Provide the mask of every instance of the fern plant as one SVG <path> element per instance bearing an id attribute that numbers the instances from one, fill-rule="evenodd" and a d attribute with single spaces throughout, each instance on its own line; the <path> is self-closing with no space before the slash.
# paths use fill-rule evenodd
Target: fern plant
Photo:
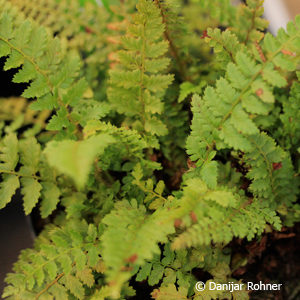
<path id="1" fill-rule="evenodd" d="M 278 231 L 283 226 L 292 226 L 300 220 L 299 198 L 299 110 L 300 16 L 292 21 L 274 37 L 265 31 L 267 23 L 263 18 L 262 0 L 249 0 L 237 7 L 231 6 L 230 1 L 198 1 L 162 0 L 102 1 L 102 5 L 87 1 L 50 0 L 36 1 L 0 0 L 0 57 L 4 63 L 3 70 L 16 70 L 11 82 L 27 84 L 21 96 L 0 99 L 0 208 L 4 208 L 19 190 L 26 215 L 36 207 L 47 224 L 36 239 L 33 248 L 21 251 L 12 273 L 7 274 L 3 299 L 128 299 L 132 297 L 145 300 L 134 282 L 153 287 L 149 297 L 162 300 L 185 299 L 249 299 L 248 291 L 195 290 L 195 282 L 204 280 L 197 270 L 208 272 L 211 278 L 206 283 L 241 283 L 233 274 L 235 268 L 229 244 L 237 238 L 247 241 L 258 239 L 267 231 Z"/>

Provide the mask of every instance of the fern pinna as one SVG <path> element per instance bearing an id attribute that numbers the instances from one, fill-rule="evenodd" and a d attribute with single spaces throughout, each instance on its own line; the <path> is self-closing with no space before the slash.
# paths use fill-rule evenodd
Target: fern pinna
<path id="1" fill-rule="evenodd" d="M 66 0 L 8 1 L 0 0 L 0 56 L 4 62 L 4 71 L 14 69 L 13 84 L 25 83 L 26 87 L 21 96 L 0 99 L 0 208 L 4 208 L 17 193 L 22 200 L 25 214 L 30 214 L 36 206 L 46 224 L 31 249 L 23 250 L 6 280 L 7 285 L 3 293 L 4 299 L 127 299 L 140 296 L 135 281 L 153 289 L 149 297 L 162 300 L 183 299 L 249 299 L 248 291 L 194 290 L 195 282 L 204 280 L 199 269 L 211 275 L 206 283 L 241 283 L 233 272 L 241 266 L 231 255 L 230 242 L 243 238 L 245 244 L 283 226 L 291 226 L 300 219 L 299 198 L 299 76 L 300 16 L 289 23 L 286 30 L 280 29 L 276 37 L 264 32 L 268 23 L 262 18 L 262 0 L 249 0 L 237 7 L 226 1 L 132 0 L 81 4 Z M 247 265 L 247 257 L 243 257 L 243 266 Z"/>

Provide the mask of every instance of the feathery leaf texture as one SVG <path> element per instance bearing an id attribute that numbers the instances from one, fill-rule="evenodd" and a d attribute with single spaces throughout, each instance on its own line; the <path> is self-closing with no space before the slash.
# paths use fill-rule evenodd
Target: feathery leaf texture
<path id="1" fill-rule="evenodd" d="M 285 80 L 275 68 L 288 69 L 290 71 L 295 70 L 297 60 L 292 57 L 283 55 L 282 50 L 298 51 L 296 47 L 300 40 L 300 31 L 297 29 L 300 24 L 300 18 L 296 18 L 295 22 L 290 22 L 286 33 L 280 30 L 277 39 L 267 34 L 263 42 L 264 49 L 266 52 L 266 60 L 258 62 L 253 59 L 250 54 L 238 51 L 235 57 L 235 63 L 231 62 L 227 65 L 225 78 L 218 79 L 215 88 L 211 87 L 207 87 L 202 98 L 196 95 L 193 97 L 193 111 L 194 115 L 193 122 L 191 127 L 192 131 L 187 141 L 187 151 L 191 156 L 191 160 L 197 160 L 197 166 L 202 167 L 212 163 L 211 161 L 217 153 L 214 149 L 232 148 L 239 151 L 246 152 L 251 152 L 253 147 L 247 136 L 252 135 L 258 135 L 260 131 L 255 122 L 255 117 L 267 115 L 272 108 L 275 101 L 273 93 L 274 87 L 282 87 L 287 84 Z M 268 76 L 264 76 L 264 72 L 269 72 L 274 75 L 275 80 L 270 81 Z"/>
<path id="2" fill-rule="evenodd" d="M 300 82 L 294 82 L 290 93 L 290 97 L 283 102 L 283 111 L 280 115 L 280 118 L 282 126 L 279 126 L 276 136 L 279 140 L 281 145 L 283 145 L 287 149 L 297 149 L 300 145 L 300 125 L 298 121 L 300 118 L 300 109 L 299 111 L 300 103 Z"/>
<path id="3" fill-rule="evenodd" d="M 299 99 L 300 15 L 288 24 L 286 30 L 280 29 L 276 37 L 264 32 L 267 22 L 261 18 L 263 11 L 261 0 L 249 0 L 239 6 L 232 6 L 229 0 L 198 1 L 154 0 L 103 1 L 102 6 L 93 1 L 50 0 L 0 0 L 0 57 L 4 62 L 4 70 L 16 71 L 11 82 L 26 84 L 22 96 L 0 99 L 0 209 L 6 206 L 15 194 L 23 199 L 24 212 L 29 215 L 37 205 L 46 223 L 33 248 L 22 251 L 11 272 L 7 276 L 3 298 L 20 300 L 45 299 L 128 299 L 136 294 L 131 281 L 146 281 L 153 289 L 151 296 L 155 299 L 248 299 L 248 291 L 194 291 L 196 281 L 201 280 L 194 270 L 199 269 L 209 272 L 216 283 L 239 282 L 231 276 L 236 267 L 229 246 L 234 237 L 251 241 L 272 230 L 280 230 L 282 225 L 289 226 L 300 220 L 299 197 Z"/>
<path id="4" fill-rule="evenodd" d="M 237 10 L 236 18 L 232 20 L 231 26 L 233 26 L 233 30 L 238 36 L 240 41 L 245 44 L 249 44 L 250 42 L 254 43 L 261 40 L 264 35 L 263 31 L 268 27 L 268 21 L 262 18 L 264 10 L 263 6 L 264 0 L 247 0 L 246 5 L 242 5 L 238 7 L 238 12 Z"/>
<path id="5" fill-rule="evenodd" d="M 245 163 L 249 165 L 249 171 L 246 176 L 252 181 L 248 189 L 256 196 L 261 199 L 267 199 L 270 204 L 273 200 L 278 203 L 283 202 L 288 206 L 289 206 L 296 201 L 299 187 L 297 180 L 294 175 L 294 172 L 291 160 L 287 153 L 278 146 L 275 145 L 274 140 L 263 133 L 257 136 L 249 136 L 248 138 L 252 146 L 252 150 L 246 153 L 244 159 Z"/>
<path id="6" fill-rule="evenodd" d="M 250 241 L 256 234 L 258 235 L 262 233 L 267 223 L 272 224 L 276 229 L 280 229 L 280 220 L 276 213 L 265 204 L 257 199 L 248 199 L 234 191 L 231 191 L 225 188 L 209 189 L 205 183 L 199 179 L 195 178 L 187 181 L 187 185 L 184 189 L 183 196 L 179 203 L 177 208 L 172 213 L 174 217 L 182 219 L 182 228 L 186 227 L 185 231 L 176 237 L 172 245 L 173 249 L 178 249 L 195 246 L 204 245 L 210 245 L 211 241 L 215 243 L 227 243 L 234 237 L 238 237 L 242 238 L 246 237 Z"/>
<path id="7" fill-rule="evenodd" d="M 167 235 L 174 232 L 174 228 L 172 223 L 167 221 L 169 218 L 166 210 L 157 210 L 154 214 L 148 215 L 143 205 L 138 206 L 136 201 L 132 200 L 131 203 L 124 201 L 117 203 L 114 210 L 103 219 L 103 222 L 107 227 L 101 239 L 103 250 L 102 254 L 104 262 L 107 267 L 107 280 L 113 284 L 112 295 L 118 295 L 123 282 L 127 280 L 131 277 L 130 271 L 133 266 L 143 264 L 146 259 L 151 259 L 154 254 L 160 254 L 158 243 L 167 241 Z"/>
<path id="8" fill-rule="evenodd" d="M 9 273 L 6 279 L 7 286 L 4 290 L 3 297 L 12 297 L 8 299 L 20 299 L 25 300 L 53 298 L 58 299 L 69 299 L 70 294 L 79 299 L 85 299 L 85 286 L 90 286 L 94 284 L 94 277 L 92 272 L 100 259 L 99 254 L 100 251 L 97 228 L 92 224 L 88 225 L 84 220 L 78 223 L 71 222 L 66 224 L 62 227 L 50 225 L 36 241 L 34 249 L 26 249 L 21 252 L 18 262 L 14 264 L 13 269 L 14 273 Z"/>
<path id="9" fill-rule="evenodd" d="M 131 126 L 141 132 L 149 133 L 152 135 L 166 135 L 167 129 L 159 118 L 164 106 L 162 101 L 167 87 L 172 83 L 173 75 L 162 75 L 161 72 L 165 70 L 169 63 L 169 59 L 164 56 L 168 49 L 168 44 L 162 38 L 165 29 L 159 10 L 152 1 L 143 0 L 138 3 L 137 8 L 138 12 L 133 18 L 133 24 L 129 25 L 127 33 L 122 39 L 122 45 L 125 49 L 118 52 L 119 65 L 110 71 L 110 79 L 111 83 L 108 92 L 108 96 L 109 100 L 116 111 L 130 118 L 131 118 Z"/>
<path id="10" fill-rule="evenodd" d="M 69 107 L 74 107 L 83 95 L 87 88 L 83 79 L 78 81 L 78 75 L 81 64 L 79 57 L 75 52 L 70 52 L 66 54 L 57 38 L 52 38 L 47 32 L 45 28 L 37 26 L 34 22 L 27 20 L 20 22 L 14 19 L 14 15 L 11 12 L 10 4 L 2 0 L 0 5 L 8 9 L 2 9 L 0 20 L 0 57 L 7 57 L 3 70 L 9 70 L 15 68 L 20 68 L 14 76 L 13 82 L 19 83 L 23 82 L 28 84 L 22 95 L 23 97 L 37 99 L 31 106 L 35 110 L 53 109 L 57 110 L 57 114 L 52 117 L 47 126 L 48 130 L 59 130 L 66 128 L 69 135 L 73 137 L 77 124 L 69 111 Z M 77 92 L 76 99 L 71 92 L 75 88 Z"/>
<path id="11" fill-rule="evenodd" d="M 91 70 L 96 67 L 100 69 L 107 66 L 107 57 L 109 49 L 107 46 L 106 36 L 103 32 L 109 17 L 106 11 L 91 1 L 86 1 L 82 7 L 78 1 L 62 0 L 58 1 L 48 0 L 39 0 L 28 1 L 12 0 L 11 3 L 16 7 L 25 15 L 26 19 L 32 19 L 38 24 L 47 28 L 60 39 L 64 41 L 67 48 L 79 51 L 84 62 L 89 66 Z M 89 77 L 90 82 L 99 80 L 95 73 L 91 76 L 90 72 Z M 51 13 L 55 10 L 55 14 Z"/>
<path id="12" fill-rule="evenodd" d="M 0 207 L 3 208 L 7 203 L 11 201 L 12 196 L 14 195 L 17 188 L 22 187 L 21 191 L 23 195 L 24 210 L 26 214 L 29 214 L 38 201 L 42 187 L 42 186 L 37 175 L 40 158 L 40 146 L 33 137 L 19 142 L 15 134 L 11 133 L 3 139 L 3 144 L 0 151 L 1 151 L 0 158 L 2 162 L 0 166 L 0 173 L 2 173 L 3 181 L 1 182 L 0 199 Z M 14 170 L 19 162 L 22 164 L 18 172 Z"/>

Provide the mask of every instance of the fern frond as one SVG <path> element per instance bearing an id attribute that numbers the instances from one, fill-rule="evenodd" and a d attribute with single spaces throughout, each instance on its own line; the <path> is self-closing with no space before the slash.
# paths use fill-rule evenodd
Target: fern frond
<path id="1" fill-rule="evenodd" d="M 167 223 L 168 217 L 166 210 L 156 210 L 153 214 L 148 215 L 143 205 L 138 206 L 136 201 L 132 200 L 131 205 L 128 201 L 123 201 L 116 204 L 115 209 L 103 219 L 103 223 L 107 226 L 101 239 L 103 247 L 102 257 L 107 268 L 106 274 L 108 282 L 112 284 L 112 296 L 118 297 L 122 284 L 132 276 L 132 267 L 144 264 L 145 260 L 152 258 L 153 254 L 159 254 L 160 250 L 157 243 L 167 241 L 167 235 L 174 232 L 174 228 L 172 223 Z"/>
<path id="2" fill-rule="evenodd" d="M 10 2 L 20 10 L 24 14 L 26 18 L 34 20 L 40 25 L 49 28 L 54 34 L 54 32 L 61 38 L 68 40 L 68 47 L 75 48 L 88 52 L 101 45 L 101 39 L 103 39 L 103 35 L 101 31 L 104 28 L 107 17 L 104 10 L 87 0 L 82 7 L 78 1 L 60 0 L 61 1 L 46 0 L 36 1 L 38 0 L 28 1 L 11 0 Z M 57 14 L 53 14 L 54 10 Z"/>
<path id="3" fill-rule="evenodd" d="M 238 51 L 242 50 L 243 45 L 239 41 L 236 35 L 228 29 L 222 32 L 219 28 L 211 29 L 213 28 L 208 28 L 207 32 L 207 36 L 205 40 L 214 50 L 214 54 L 216 55 L 216 59 L 220 62 L 222 68 L 225 69 L 228 63 L 231 62 L 235 63 L 235 57 Z"/>
<path id="4" fill-rule="evenodd" d="M 193 110 L 194 116 L 191 134 L 187 141 L 187 151 L 191 156 L 191 160 L 198 160 L 197 164 L 199 167 L 209 165 L 216 153 L 214 149 L 231 148 L 245 152 L 251 150 L 251 144 L 247 138 L 247 135 L 255 135 L 259 133 L 259 129 L 255 122 L 255 117 L 267 115 L 275 101 L 273 93 L 274 86 L 282 87 L 286 85 L 287 81 L 275 68 L 275 67 L 291 71 L 296 69 L 296 60 L 289 56 L 283 56 L 282 49 L 289 49 L 300 52 L 295 48 L 300 39 L 300 18 L 296 18 L 295 22 L 290 22 L 288 27 L 290 28 L 287 33 L 280 31 L 277 39 L 268 35 L 264 38 L 263 45 L 267 52 L 266 60 L 258 62 L 253 60 L 250 55 L 248 55 L 243 52 L 238 52 L 235 57 L 236 63 L 230 62 L 227 66 L 226 73 L 226 77 L 218 80 L 215 88 L 207 87 L 203 97 L 194 96 L 193 103 Z M 273 80 L 270 80 L 269 74 L 272 74 Z"/>
<path id="5" fill-rule="evenodd" d="M 61 192 L 56 183 L 56 176 L 43 162 L 40 144 L 33 137 L 18 141 L 16 135 L 11 133 L 4 137 L 0 150 L 0 158 L 1 162 L 0 167 L 0 171 L 3 181 L 1 182 L 0 197 L 0 207 L 3 208 L 11 201 L 12 197 L 15 193 L 16 189 L 21 188 L 21 193 L 23 196 L 23 205 L 25 214 L 29 214 L 42 197 L 41 208 L 41 213 L 42 217 L 47 217 L 56 208 Z"/>
<path id="6" fill-rule="evenodd" d="M 177 70 L 181 77 L 185 81 L 190 79 L 187 73 L 186 58 L 185 54 L 186 48 L 183 38 L 187 31 L 187 30 L 184 24 L 183 18 L 179 16 L 182 9 L 181 5 L 178 0 L 166 0 L 168 1 L 155 0 L 155 3 L 159 9 L 161 14 L 162 20 L 165 26 L 164 36 L 165 40 L 169 43 L 169 47 L 170 53 L 174 60 Z"/>
<path id="7" fill-rule="evenodd" d="M 147 139 L 143 138 L 136 130 L 128 129 L 124 127 L 119 128 L 109 123 L 98 121 L 90 121 L 85 127 L 83 131 L 85 137 L 87 138 L 97 133 L 108 134 L 114 138 L 115 138 L 115 142 L 109 146 L 105 152 L 105 157 L 99 159 L 99 165 L 102 170 L 106 170 L 110 169 L 116 171 L 120 171 L 131 172 L 136 164 L 136 163 L 141 162 L 143 166 L 146 170 L 147 167 L 151 169 L 151 173 L 159 165 L 144 158 L 144 150 L 148 147 L 152 146 Z M 125 164 L 123 165 L 124 160 L 131 160 Z"/>
<path id="8" fill-rule="evenodd" d="M 84 220 L 76 224 L 71 222 L 66 224 L 62 227 L 49 226 L 36 241 L 34 249 L 23 250 L 13 268 L 14 273 L 9 273 L 4 281 L 9 285 L 5 288 L 2 297 L 10 299 L 20 299 L 24 300 L 41 299 L 48 297 L 59 299 L 68 299 L 71 294 L 77 299 L 84 299 L 85 295 L 85 286 L 90 286 L 94 284 L 94 276 L 92 273 L 99 259 L 99 248 L 98 233 L 96 228 L 93 224 L 88 225 Z"/>
<path id="9" fill-rule="evenodd" d="M 247 0 L 245 5 L 240 5 L 236 14 L 236 17 L 231 24 L 233 32 L 235 32 L 238 36 L 240 41 L 245 44 L 253 43 L 258 42 L 262 39 L 264 35 L 263 31 L 268 27 L 268 21 L 262 18 L 264 10 L 263 5 L 264 0 Z"/>
<path id="10" fill-rule="evenodd" d="M 157 255 L 154 256 L 151 261 L 147 261 L 140 269 L 136 276 L 136 281 L 143 281 L 148 279 L 148 284 L 151 286 L 157 285 L 161 281 L 161 287 L 165 287 L 171 284 L 177 284 L 179 288 L 185 290 L 189 297 L 193 293 L 192 290 L 196 282 L 196 278 L 194 276 L 191 272 L 195 267 L 200 267 L 199 262 L 203 259 L 204 249 L 184 250 L 172 251 L 170 244 L 169 243 L 164 245 L 163 255 L 161 258 Z"/>
<path id="11" fill-rule="evenodd" d="M 272 209 L 262 202 L 256 199 L 251 200 L 239 195 L 238 193 L 224 189 L 217 189 L 213 190 L 209 189 L 205 183 L 198 179 L 192 179 L 188 181 L 178 208 L 173 212 L 175 216 L 182 219 L 182 227 L 187 226 L 186 230 L 175 238 L 172 245 L 173 249 L 179 249 L 202 245 L 210 245 L 212 241 L 215 243 L 227 243 L 234 237 L 246 238 L 249 240 L 262 233 L 267 223 L 273 224 L 276 229 L 280 229 L 280 219 L 276 215 Z"/>
<path id="12" fill-rule="evenodd" d="M 163 112 L 163 104 L 162 99 L 167 88 L 170 84 L 172 80 L 172 75 L 160 75 L 159 72 L 164 71 L 169 63 L 169 59 L 162 57 L 168 50 L 167 42 L 162 40 L 163 33 L 165 29 L 160 14 L 159 10 L 152 1 L 144 0 L 140 0 L 137 6 L 138 13 L 134 16 L 133 23 L 129 26 L 127 34 L 122 40 L 122 44 L 125 49 L 119 52 L 118 56 L 120 63 L 117 68 L 110 71 L 111 86 L 108 90 L 108 97 L 112 105 L 116 111 L 130 118 L 130 126 L 136 129 L 140 132 L 150 133 L 152 135 L 165 135 L 167 132 L 166 128 L 159 118 L 159 114 Z"/>
<path id="13" fill-rule="evenodd" d="M 46 31 L 44 27 L 39 27 L 34 23 L 27 20 L 19 23 L 14 20 L 11 6 L 4 1 L 1 5 L 0 29 L 0 57 L 8 56 L 4 66 L 4 70 L 9 70 L 14 68 L 23 67 L 14 75 L 13 82 L 17 83 L 24 82 L 29 84 L 22 95 L 26 98 L 36 98 L 37 100 L 30 107 L 37 110 L 52 109 L 57 109 L 57 114 L 53 116 L 46 129 L 53 130 L 59 130 L 65 128 L 70 136 L 74 135 L 77 124 L 73 119 L 69 111 L 69 107 L 75 106 L 87 88 L 83 80 L 78 81 L 77 77 L 81 64 L 79 58 L 76 54 L 67 55 L 62 49 L 58 39 L 53 39 Z M 72 89 L 76 89 L 78 93 L 77 98 L 73 99 Z"/>
<path id="14" fill-rule="evenodd" d="M 103 65 L 107 66 L 107 57 L 109 49 L 107 46 L 106 35 L 106 25 L 109 16 L 102 7 L 87 0 L 82 7 L 78 1 L 63 0 L 57 1 L 54 0 L 30 1 L 11 0 L 10 2 L 22 12 L 27 19 L 31 19 L 41 26 L 45 27 L 62 40 L 66 41 L 66 45 L 69 50 L 74 49 L 80 51 L 83 60 L 91 69 L 96 67 L 103 69 Z M 90 80 L 96 80 L 96 74 L 94 74 Z M 91 72 L 86 76 L 90 78 Z"/>
<path id="15" fill-rule="evenodd" d="M 162 195 L 163 192 L 165 188 L 165 184 L 161 179 L 157 184 L 155 188 L 154 189 L 154 184 L 152 179 L 149 178 L 147 181 L 142 180 L 143 174 L 142 168 L 140 164 L 137 164 L 134 168 L 132 174 L 134 178 L 135 179 L 131 182 L 136 185 L 145 193 L 146 197 L 144 197 L 144 203 L 150 203 L 149 208 L 150 209 L 156 209 L 162 206 L 166 201 L 166 200 Z"/>
<path id="16" fill-rule="evenodd" d="M 272 138 L 268 137 L 266 133 L 255 136 L 249 136 L 248 139 L 252 146 L 252 150 L 246 153 L 244 157 L 245 162 L 250 166 L 250 170 L 247 174 L 247 176 L 252 182 L 249 188 L 254 195 L 261 199 L 268 199 L 269 205 L 273 201 L 278 203 L 283 202 L 288 206 L 297 200 L 298 186 L 294 173 L 293 167 L 291 161 L 286 152 L 285 152 L 278 146 L 276 146 Z"/>
<path id="17" fill-rule="evenodd" d="M 122 127 L 117 127 L 112 124 L 94 120 L 96 121 L 90 121 L 85 127 L 83 131 L 85 138 L 87 138 L 97 133 L 103 133 L 108 134 L 116 138 L 127 155 L 132 155 L 136 157 L 142 158 L 143 156 L 142 150 L 149 146 L 139 133 L 135 130 L 130 130 L 126 128 Z M 120 152 L 122 150 L 120 147 L 119 152 L 119 156 L 123 157 Z"/>
<path id="18" fill-rule="evenodd" d="M 17 189 L 20 185 L 19 179 L 17 175 L 16 175 L 14 171 L 19 159 L 19 153 L 18 142 L 17 138 L 14 134 L 10 134 L 3 139 L 1 147 L 1 152 L 0 156 L 1 164 L 0 163 L 1 172 L 3 172 L 2 181 L 0 184 L 1 185 L 0 194 L 0 208 L 6 207 L 6 204 L 10 202 L 12 197 Z"/>
<path id="19" fill-rule="evenodd" d="M 39 167 L 41 152 L 40 146 L 35 139 L 32 138 L 19 142 L 20 158 L 20 162 L 22 166 L 19 171 L 19 174 L 21 174 L 21 182 L 24 206 L 25 214 L 29 214 L 37 203 L 40 196 L 40 192 L 42 188 L 42 186 L 38 180 L 37 174 Z"/>
<path id="20" fill-rule="evenodd" d="M 300 113 L 299 109 L 300 105 L 300 86 L 299 82 L 294 82 L 291 88 L 290 97 L 283 101 L 283 110 L 281 114 L 280 113 L 280 118 L 282 126 L 277 129 L 276 137 L 279 141 L 282 146 L 286 149 L 290 149 L 296 152 L 296 149 L 300 147 L 300 122 L 297 121 L 300 119 Z"/>
<path id="21" fill-rule="evenodd" d="M 162 300 L 172 299 L 177 300 L 184 300 L 188 299 L 187 296 L 187 290 L 185 289 L 181 289 L 177 290 L 176 286 L 173 284 L 169 284 L 171 285 L 160 287 L 159 289 L 155 289 L 151 294 L 153 299 Z"/>
<path id="22" fill-rule="evenodd" d="M 211 19 L 207 22 L 213 23 L 217 25 L 224 26 L 228 25 L 232 19 L 235 15 L 236 11 L 236 9 L 231 3 L 229 0 L 218 0 L 208 1 L 194 0 L 192 3 L 191 8 L 192 8 L 196 9 L 197 5 L 201 10 L 201 14 L 202 14 L 204 18 Z"/>
<path id="23" fill-rule="evenodd" d="M 18 141 L 16 135 L 11 133 L 3 139 L 3 145 L 1 151 L 2 152 L 1 157 L 2 162 L 0 168 L 0 173 L 2 173 L 3 179 L 0 195 L 1 195 L 1 208 L 3 208 L 11 199 L 17 189 L 21 184 L 23 197 L 25 214 L 29 214 L 38 201 L 42 187 L 39 181 L 39 176 L 37 176 L 39 162 L 40 160 L 40 146 L 33 137 L 21 142 Z M 19 161 L 22 165 L 19 171 L 14 171 Z"/>
<path id="24" fill-rule="evenodd" d="M 161 300 L 184 299 L 248 299 L 247 291 L 194 290 L 197 280 L 205 280 L 198 269 L 211 274 L 210 281 L 218 283 L 239 282 L 230 276 L 248 261 L 229 249 L 234 239 L 250 240 L 299 220 L 299 206 L 296 202 L 299 194 L 299 101 L 300 87 L 299 83 L 300 31 L 300 15 L 275 37 L 264 32 L 267 23 L 262 19 L 262 0 L 246 0 L 246 5 L 232 6 L 230 0 L 103 0 L 101 5 L 72 0 L 0 0 L 0 58 L 4 63 L 4 69 L 14 72 L 12 83 L 25 83 L 26 87 L 20 98 L 0 99 L 0 209 L 6 206 L 15 194 L 22 196 L 25 215 L 30 214 L 36 205 L 47 224 L 35 240 L 34 248 L 23 251 L 7 278 L 3 298 L 16 300 L 85 299 L 95 300 L 139 298 L 131 284 L 136 280 L 153 287 L 152 298 Z M 187 136 L 192 116 L 191 134 Z"/>

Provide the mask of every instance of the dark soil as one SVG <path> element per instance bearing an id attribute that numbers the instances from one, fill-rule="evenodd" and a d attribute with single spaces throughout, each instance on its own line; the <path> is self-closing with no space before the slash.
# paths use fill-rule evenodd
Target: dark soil
<path id="1" fill-rule="evenodd" d="M 248 264 L 244 267 L 237 269 L 233 275 L 234 278 L 241 279 L 245 282 L 250 282 L 259 283 L 260 280 L 264 283 L 279 283 L 283 284 L 281 291 L 262 291 L 250 293 L 250 299 L 271 300 L 296 300 L 300 299 L 300 235 L 300 222 L 292 228 L 283 228 L 281 232 L 274 232 L 264 235 L 259 242 L 252 242 L 245 245 L 238 242 L 236 246 L 233 250 L 236 251 L 242 250 L 247 252 Z"/>

